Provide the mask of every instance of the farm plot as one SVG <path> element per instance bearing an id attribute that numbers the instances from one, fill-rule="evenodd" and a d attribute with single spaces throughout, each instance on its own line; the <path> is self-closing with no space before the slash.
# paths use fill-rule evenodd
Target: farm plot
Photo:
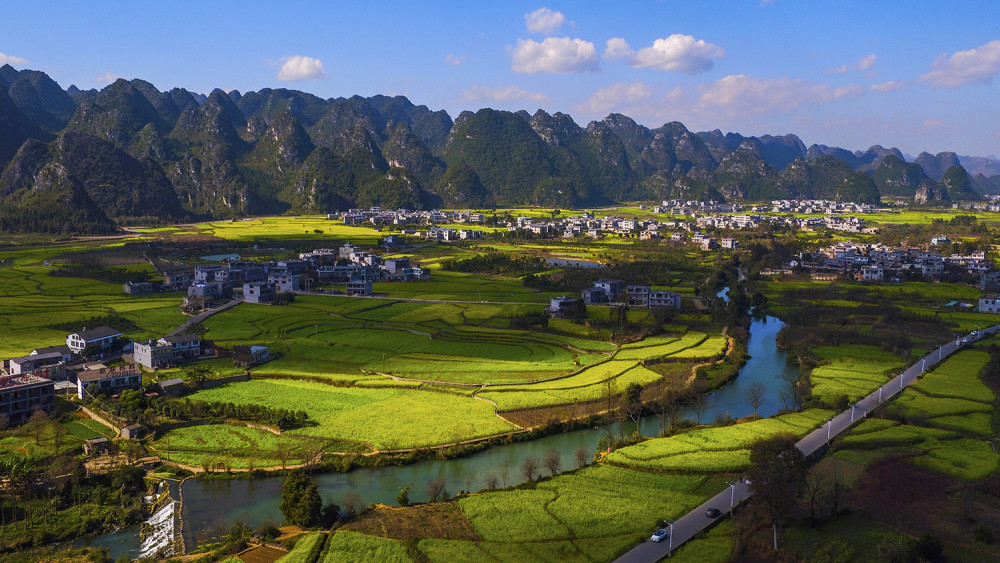
<path id="1" fill-rule="evenodd" d="M 36 348 L 65 343 L 66 331 L 49 327 L 60 324 L 85 321 L 95 316 L 118 313 L 135 322 L 140 329 L 125 335 L 136 339 L 159 336 L 180 324 L 185 318 L 178 310 L 176 298 L 159 295 L 133 297 L 123 294 L 120 285 L 86 279 L 48 276 L 49 269 L 37 267 L 0 268 L 0 330 L 5 336 L 0 342 L 0 356 L 5 358 L 24 355 Z"/>
<path id="2" fill-rule="evenodd" d="M 287 435 L 277 435 L 261 429 L 225 424 L 209 424 L 176 429 L 165 432 L 153 443 L 152 448 L 165 459 L 197 466 L 207 463 L 225 462 L 230 466 L 236 468 L 281 466 L 285 457 L 284 463 L 293 464 L 303 463 L 302 451 L 309 441 Z"/>
<path id="3" fill-rule="evenodd" d="M 330 537 L 326 555 L 322 560 L 323 563 L 364 563 L 372 561 L 389 561 L 401 563 L 413 561 L 406 546 L 402 541 L 345 531 L 339 531 L 333 533 Z"/>
<path id="4" fill-rule="evenodd" d="M 835 400 L 838 396 L 846 395 L 849 400 L 855 401 L 868 394 L 890 379 L 894 370 L 902 367 L 902 363 L 898 357 L 884 352 L 873 346 L 844 346 L 842 347 L 820 347 L 815 350 L 820 357 L 828 359 L 829 363 L 815 368 L 810 375 L 813 396 L 826 401 Z"/>
<path id="5" fill-rule="evenodd" d="M 654 526 L 657 519 L 675 517 L 686 512 L 705 499 L 693 491 L 704 482 L 705 477 L 643 472 L 605 465 L 593 465 L 570 474 L 561 475 L 530 488 L 482 493 L 461 499 L 457 502 L 484 540 L 477 542 L 464 541 L 426 540 L 420 542 L 419 549 L 433 561 L 461 560 L 465 561 L 494 560 L 513 561 L 527 559 L 582 561 L 609 559 L 632 544 Z"/>
<path id="6" fill-rule="evenodd" d="M 805 412 L 783 415 L 776 418 L 764 419 L 723 427 L 695 429 L 672 437 L 652 439 L 611 452 L 607 458 L 610 463 L 637 468 L 674 470 L 698 472 L 733 471 L 749 466 L 749 446 L 756 440 L 782 433 L 789 433 L 799 436 L 803 436 L 821 424 L 833 412 L 819 409 L 811 409 Z"/>
<path id="7" fill-rule="evenodd" d="M 310 554 L 316 546 L 324 541 L 327 536 L 325 533 L 312 533 L 298 539 L 293 549 L 285 555 L 280 558 L 276 563 L 308 563 Z"/>
<path id="8" fill-rule="evenodd" d="M 928 452 L 914 459 L 913 462 L 939 472 L 961 479 L 971 481 L 982 479 L 995 472 L 1000 466 L 1000 456 L 994 451 L 989 442 L 975 439 L 964 439 L 960 440 L 943 441 L 934 445 Z"/>
<path id="9" fill-rule="evenodd" d="M 994 399 L 994 393 L 979 379 L 979 374 L 989 361 L 989 355 L 985 352 L 977 350 L 967 350 L 951 356 L 927 374 L 923 375 L 919 381 L 910 387 L 929 396 L 956 398 L 991 403 Z"/>
<path id="10" fill-rule="evenodd" d="M 508 410 L 573 403 L 600 399 L 606 391 L 604 381 L 614 379 L 614 392 L 619 392 L 633 382 L 644 385 L 660 379 L 660 375 L 632 362 L 621 362 L 612 360 L 585 370 L 574 376 L 533 385 L 523 385 L 504 387 L 482 392 L 477 395 L 497 403 L 500 410 Z"/>
<path id="11" fill-rule="evenodd" d="M 304 410 L 317 425 L 291 430 L 287 434 L 368 443 L 380 449 L 388 449 L 429 446 L 494 435 L 518 429 L 494 414 L 492 405 L 480 400 L 449 394 L 405 388 L 381 388 L 339 387 L 312 382 L 291 380 L 252 380 L 198 392 L 190 396 L 192 400 L 231 402 L 238 404 L 258 404 L 274 408 L 294 408 Z"/>
<path id="12" fill-rule="evenodd" d="M 450 322 L 462 323 L 465 305 L 390 302 L 370 302 L 366 309 L 347 310 L 334 300 L 320 301 L 312 300 L 279 308 L 242 305 L 205 321 L 208 336 L 224 347 L 252 341 L 269 346 L 283 357 L 255 369 L 255 373 L 353 380 L 363 371 L 383 372 L 409 378 L 470 383 L 530 381 L 572 372 L 578 365 L 596 361 L 600 356 L 577 353 L 556 338 L 538 338 L 527 332 L 463 326 L 461 331 L 440 319 L 451 314 Z"/>

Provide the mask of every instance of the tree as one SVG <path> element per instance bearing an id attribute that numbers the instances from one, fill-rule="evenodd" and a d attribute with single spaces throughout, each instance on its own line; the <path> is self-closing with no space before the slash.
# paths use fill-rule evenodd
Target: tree
<path id="1" fill-rule="evenodd" d="M 586 448 L 580 447 L 575 452 L 575 459 L 579 468 L 586 467 L 588 460 L 588 452 Z"/>
<path id="2" fill-rule="evenodd" d="M 25 425 L 25 429 L 34 434 L 34 440 L 36 445 L 40 444 L 41 436 L 45 429 L 49 426 L 50 420 L 46 412 L 37 407 L 32 413 Z"/>
<path id="3" fill-rule="evenodd" d="M 406 486 L 401 488 L 399 493 L 397 496 L 397 501 L 398 505 L 402 507 L 406 507 L 410 505 L 409 496 L 409 492 L 412 486 L 412 482 Z"/>
<path id="4" fill-rule="evenodd" d="M 212 374 L 211 370 L 206 366 L 202 364 L 195 364 L 185 369 L 185 380 L 188 382 L 193 384 L 196 388 L 200 388 L 208 377 Z"/>
<path id="5" fill-rule="evenodd" d="M 435 502 L 438 500 L 445 488 L 446 484 L 445 478 L 442 476 L 437 476 L 429 481 L 426 486 L 426 491 L 429 502 Z"/>
<path id="6" fill-rule="evenodd" d="M 286 478 L 282 488 L 282 498 L 280 509 L 286 521 L 290 524 L 301 527 L 311 527 L 320 521 L 322 508 L 322 503 L 317 486 L 308 475 L 300 471 L 293 471 Z"/>
<path id="7" fill-rule="evenodd" d="M 484 489 L 496 489 L 499 484 L 499 478 L 493 473 L 488 473 L 484 478 Z"/>
<path id="8" fill-rule="evenodd" d="M 806 485 L 807 464 L 802 453 L 795 445 L 797 438 L 790 434 L 780 434 L 775 436 L 756 441 L 750 447 L 750 459 L 752 466 L 746 474 L 752 483 L 753 496 L 752 501 L 763 508 L 773 526 L 774 550 L 778 550 L 778 530 L 780 523 L 797 504 L 802 495 Z"/>
<path id="9" fill-rule="evenodd" d="M 698 393 L 692 398 L 691 402 L 691 406 L 694 411 L 696 415 L 696 421 L 700 426 L 700 417 L 704 412 L 707 406 L 706 404 L 704 395 Z"/>
<path id="10" fill-rule="evenodd" d="M 559 472 L 561 461 L 561 453 L 555 449 L 548 449 L 543 456 L 542 465 L 549 471 L 552 476 Z"/>
<path id="11" fill-rule="evenodd" d="M 751 383 L 744 389 L 743 393 L 746 400 L 753 410 L 754 417 L 756 417 L 758 409 L 762 404 L 766 389 L 763 383 L 756 381 Z"/>
<path id="12" fill-rule="evenodd" d="M 623 407 L 628 415 L 638 427 L 639 421 L 642 411 L 643 405 L 641 396 L 643 389 L 639 383 L 633 382 L 627 385 L 623 395 Z"/>
<path id="13" fill-rule="evenodd" d="M 534 458 L 529 456 L 524 459 L 520 467 L 521 473 L 527 481 L 533 481 L 536 472 L 538 468 L 538 461 Z"/>
<path id="14" fill-rule="evenodd" d="M 504 487 L 506 488 L 509 474 L 510 460 L 505 458 L 499 465 L 500 478 Z"/>
<path id="15" fill-rule="evenodd" d="M 616 378 L 608 378 L 603 385 L 603 393 L 602 393 L 605 405 L 605 423 L 607 427 L 608 435 L 611 436 L 611 426 L 614 420 L 615 412 L 615 408 L 614 401 L 617 394 Z"/>

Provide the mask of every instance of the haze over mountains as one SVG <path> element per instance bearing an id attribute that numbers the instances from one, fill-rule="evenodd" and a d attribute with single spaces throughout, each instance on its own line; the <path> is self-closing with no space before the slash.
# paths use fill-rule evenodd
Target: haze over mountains
<path id="1" fill-rule="evenodd" d="M 593 206 L 638 199 L 763 200 L 777 198 L 813 198 L 873 202 L 887 194 L 926 203 L 976 199 L 1000 191 L 1000 164 L 993 158 L 922 153 L 909 163 L 898 149 L 876 145 L 863 152 L 803 143 L 796 135 L 748 137 L 716 131 L 694 133 L 676 121 L 651 130 L 618 113 L 581 127 L 567 114 L 484 109 L 451 117 L 396 95 L 324 99 L 300 91 L 281 89 L 241 93 L 217 90 L 206 96 L 178 88 L 163 92 L 145 81 L 120 79 L 99 91 L 64 90 L 43 72 L 2 66 L 0 75 L 0 230 L 55 232 L 105 232 L 130 221 L 172 221 L 292 212 L 319 213 L 375 205 L 392 208 L 480 207 L 534 204 L 567 208 Z"/>

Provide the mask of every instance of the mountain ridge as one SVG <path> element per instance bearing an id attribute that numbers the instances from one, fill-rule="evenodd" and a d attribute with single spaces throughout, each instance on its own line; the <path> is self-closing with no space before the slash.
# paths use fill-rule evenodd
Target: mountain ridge
<path id="1" fill-rule="evenodd" d="M 922 153 L 908 164 L 900 150 L 874 145 L 862 152 L 805 143 L 795 134 L 750 136 L 719 131 L 693 132 L 676 120 L 651 129 L 620 113 L 581 126 L 569 114 L 485 109 L 461 112 L 454 120 L 443 110 L 434 111 L 400 96 L 329 98 L 284 88 L 245 92 L 215 90 L 206 96 L 178 88 L 162 91 L 142 79 L 119 79 L 100 90 L 63 89 L 42 71 L 0 68 L 0 204 L 7 208 L 5 229 L 32 230 L 32 220 L 50 231 L 54 227 L 25 205 L 39 205 L 44 193 L 81 207 L 81 213 L 59 215 L 69 221 L 62 231 L 95 232 L 138 218 L 154 221 L 240 216 L 263 213 L 319 213 L 367 205 L 411 208 L 534 205 L 579 208 L 628 200 L 686 198 L 750 200 L 811 197 L 874 202 L 882 195 L 942 202 L 1000 192 L 1000 166 L 988 158 Z"/>

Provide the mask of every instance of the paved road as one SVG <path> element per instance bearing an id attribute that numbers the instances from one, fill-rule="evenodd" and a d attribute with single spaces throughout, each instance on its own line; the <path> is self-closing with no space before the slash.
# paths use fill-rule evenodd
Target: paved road
<path id="1" fill-rule="evenodd" d="M 887 383 L 843 412 L 837 415 L 795 444 L 807 456 L 822 452 L 832 438 L 845 431 L 856 422 L 864 418 L 865 414 L 880 404 L 889 400 L 915 381 L 917 377 L 963 346 L 958 342 L 963 338 L 968 338 L 970 342 L 976 339 L 970 334 L 947 343 L 925 356 Z M 671 536 L 658 543 L 647 540 L 616 559 L 616 563 L 653 563 L 666 557 L 675 549 L 720 519 L 752 494 L 750 486 L 741 479 L 674 522 Z M 706 516 L 706 510 L 711 507 L 720 509 L 721 515 L 713 519 Z M 997 333 L 1000 329 L 998 325 L 983 330 L 979 337 Z"/>

